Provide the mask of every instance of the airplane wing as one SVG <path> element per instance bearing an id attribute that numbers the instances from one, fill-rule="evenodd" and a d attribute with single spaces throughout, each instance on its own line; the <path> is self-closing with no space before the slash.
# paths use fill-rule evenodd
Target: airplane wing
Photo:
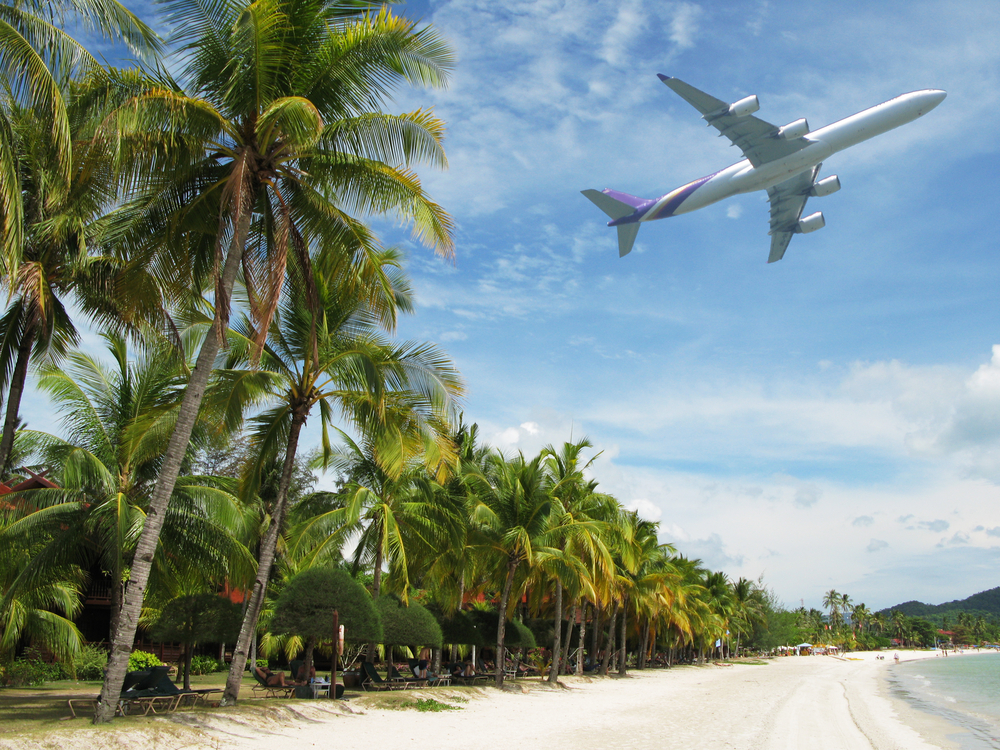
<path id="1" fill-rule="evenodd" d="M 779 128 L 752 115 L 738 116 L 728 113 L 730 104 L 711 96 L 680 80 L 659 74 L 661 80 L 701 113 L 706 121 L 739 148 L 754 167 L 779 159 L 805 148 L 809 143 L 802 137 L 787 139 L 778 136 Z"/>
<path id="2" fill-rule="evenodd" d="M 768 263 L 781 260 L 794 233 L 794 229 L 801 216 L 808 198 L 808 194 L 822 165 L 821 163 L 767 189 L 770 206 L 770 234 L 772 238 Z"/>

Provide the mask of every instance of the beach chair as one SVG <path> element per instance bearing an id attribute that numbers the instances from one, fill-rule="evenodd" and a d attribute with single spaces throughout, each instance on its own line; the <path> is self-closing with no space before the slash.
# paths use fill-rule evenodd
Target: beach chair
<path id="1" fill-rule="evenodd" d="M 116 711 L 116 715 L 123 715 L 123 700 L 126 692 L 150 677 L 151 669 L 130 672 L 126 674 Z M 82 697 L 71 698 L 67 701 L 71 716 L 71 718 L 77 718 L 76 708 L 86 705 L 91 711 L 96 711 L 99 695 Z"/>
<path id="2" fill-rule="evenodd" d="M 406 689 L 426 686 L 428 681 L 422 678 L 408 678 L 401 674 L 391 662 L 388 666 L 386 680 L 391 683 L 398 686 L 402 686 L 402 689 Z"/>
<path id="3" fill-rule="evenodd" d="M 169 676 L 169 666 L 159 666 L 151 668 L 149 676 L 122 695 L 124 706 L 123 713 L 132 713 L 137 709 L 141 710 L 143 715 L 168 713 L 175 711 L 188 696 L 193 696 L 196 702 L 198 698 L 196 691 L 184 691 L 177 687 Z"/>
<path id="4" fill-rule="evenodd" d="M 290 698 L 295 692 L 296 685 L 275 686 L 267 684 L 266 678 L 261 675 L 256 667 L 251 669 L 251 673 L 255 678 L 258 684 L 251 687 L 254 697 L 258 697 L 262 695 L 266 698 Z"/>
<path id="5" fill-rule="evenodd" d="M 461 685 L 474 685 L 478 682 L 486 682 L 491 678 L 487 675 L 477 674 L 467 676 L 462 673 L 465 667 L 465 662 L 454 662 L 449 665 L 449 673 L 451 681 Z"/>
<path id="6" fill-rule="evenodd" d="M 430 687 L 450 685 L 451 678 L 450 674 L 442 675 L 431 675 L 426 678 L 419 678 L 417 672 L 419 665 L 419 660 L 415 659 L 408 659 L 407 663 L 413 675 L 415 680 L 422 680 Z"/>
<path id="7" fill-rule="evenodd" d="M 370 662 L 362 662 L 363 677 L 362 684 L 363 689 L 379 691 L 383 690 L 400 689 L 406 687 L 401 683 L 393 683 L 383 679 L 378 673 Z"/>

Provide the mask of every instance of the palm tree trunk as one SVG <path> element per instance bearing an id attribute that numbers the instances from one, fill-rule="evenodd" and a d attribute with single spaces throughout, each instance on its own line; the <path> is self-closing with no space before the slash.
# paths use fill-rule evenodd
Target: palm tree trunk
<path id="1" fill-rule="evenodd" d="M 183 690 L 190 690 L 190 679 L 191 667 L 194 643 L 185 644 L 185 650 L 183 682 Z"/>
<path id="2" fill-rule="evenodd" d="M 215 323 L 210 327 L 201 348 L 182 400 L 173 432 L 164 455 L 157 481 L 147 508 L 145 521 L 135 550 L 120 621 L 108 659 L 105 678 L 93 720 L 95 724 L 109 722 L 113 717 L 121 691 L 158 540 L 181 465 L 187 451 L 205 390 L 228 323 L 228 313 L 233 288 L 241 262 L 252 219 L 250 208 L 256 200 L 251 187 L 238 218 L 221 277 L 222 299 L 216 299 Z"/>
<path id="3" fill-rule="evenodd" d="M 624 601 L 621 613 L 620 644 L 619 650 L 618 669 L 619 676 L 626 676 L 627 636 L 627 628 L 626 630 L 627 621 L 628 599 Z"/>
<path id="4" fill-rule="evenodd" d="M 299 435 L 306 418 L 305 406 L 294 407 L 282 473 L 274 506 L 271 515 L 271 520 L 259 547 L 257 573 L 234 652 L 224 694 L 220 702 L 223 706 L 235 704 L 238 700 L 240 687 L 251 644 L 265 597 L 270 573 L 276 553 L 277 544 L 286 511 L 288 491 L 291 483 Z"/>
<path id="5" fill-rule="evenodd" d="M 597 662 L 599 650 L 599 635 L 601 630 L 603 606 L 595 603 L 594 621 L 593 624 L 593 631 L 591 639 L 591 651 L 595 668 Z"/>
<path id="6" fill-rule="evenodd" d="M 459 601 L 458 610 L 459 612 L 463 609 L 465 582 L 465 574 L 463 570 L 460 578 L 459 587 Z M 457 652 L 458 644 L 451 644 L 450 651 L 450 663 L 456 663 L 458 654 Z"/>
<path id="7" fill-rule="evenodd" d="M 316 642 L 316 637 L 309 637 L 306 642 L 305 654 L 303 668 L 304 679 L 308 685 L 313 671 L 314 655 L 314 650 Z M 333 658 L 337 659 L 336 651 L 337 645 L 335 641 L 334 645 L 334 653 Z M 298 675 L 291 675 L 292 681 L 296 681 Z"/>
<path id="8" fill-rule="evenodd" d="M 578 608 L 576 599 L 574 598 L 570 608 L 565 636 L 563 640 L 563 649 L 561 663 L 562 672 L 568 674 L 569 672 L 569 653 L 571 646 L 571 638 L 577 614 Z"/>
<path id="9" fill-rule="evenodd" d="M 519 562 L 515 557 L 508 561 L 508 569 L 502 594 L 498 614 L 498 622 L 495 674 L 495 685 L 497 689 L 502 689 L 505 675 L 504 669 L 505 663 L 505 657 L 504 646 L 506 613 L 514 576 Z"/>
<path id="10" fill-rule="evenodd" d="M 576 666 L 576 676 L 582 676 L 584 663 L 586 627 L 589 605 L 586 601 L 584 601 L 579 635 L 578 638 L 578 656 Z"/>
<path id="11" fill-rule="evenodd" d="M 552 652 L 552 661 L 548 681 L 555 684 L 558 680 L 561 654 L 562 616 L 562 604 L 563 594 L 561 581 L 557 578 L 555 587 L 554 616 L 554 630 L 553 634 L 554 640 Z"/>
<path id="12" fill-rule="evenodd" d="M 611 614 L 608 621 L 608 634 L 605 643 L 604 655 L 602 660 L 601 671 L 601 675 L 607 675 L 612 653 L 615 647 L 616 630 L 618 607 L 618 602 L 616 601 L 613 606 Z"/>
<path id="13" fill-rule="evenodd" d="M 383 559 L 382 548 L 382 540 L 381 535 L 375 552 L 373 575 L 372 594 L 373 600 L 377 602 L 380 595 L 380 590 Z M 365 661 L 374 664 L 378 645 L 374 642 L 369 642 L 367 648 Z"/>
<path id="14" fill-rule="evenodd" d="M 20 404 L 23 393 L 31 350 L 36 337 L 34 325 L 28 325 L 18 347 L 18 351 L 10 382 L 2 435 L 0 442 L 0 478 L 2 478 L 12 447 L 18 420 Z"/>
<path id="15" fill-rule="evenodd" d="M 637 664 L 637 669 L 644 670 L 646 666 L 649 647 L 650 625 L 648 617 L 643 620 L 640 639 L 640 649 Z"/>

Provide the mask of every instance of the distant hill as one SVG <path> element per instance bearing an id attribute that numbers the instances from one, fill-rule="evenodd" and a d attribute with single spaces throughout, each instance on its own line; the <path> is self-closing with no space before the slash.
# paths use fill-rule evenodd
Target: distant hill
<path id="1" fill-rule="evenodd" d="M 937 605 L 926 604 L 918 601 L 909 601 L 881 611 L 886 612 L 897 610 L 908 616 L 917 616 L 932 619 L 938 619 L 943 616 L 952 616 L 962 612 L 968 612 L 976 615 L 993 616 L 1000 616 L 1000 586 L 992 589 L 975 594 L 963 600 L 956 600 Z"/>

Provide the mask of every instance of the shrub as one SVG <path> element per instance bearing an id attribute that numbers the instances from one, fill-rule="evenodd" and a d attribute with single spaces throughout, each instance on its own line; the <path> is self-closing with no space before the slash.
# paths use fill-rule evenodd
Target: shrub
<path id="1" fill-rule="evenodd" d="M 147 669 L 151 667 L 162 666 L 162 661 L 154 654 L 142 651 L 135 651 L 130 654 L 128 665 L 128 671 L 138 671 Z"/>
<path id="2" fill-rule="evenodd" d="M 102 680 L 108 657 L 104 649 L 90 645 L 85 645 L 73 658 L 72 664 L 76 679 L 80 681 L 95 681 Z"/>
<path id="3" fill-rule="evenodd" d="M 0 667 L 0 683 L 6 686 L 17 687 L 42 685 L 47 681 L 58 680 L 61 676 L 61 670 L 59 664 L 49 664 L 42 660 L 39 652 L 34 649 L 28 649 L 23 658 L 13 660 Z"/>
<path id="4" fill-rule="evenodd" d="M 415 603 L 405 606 L 398 597 L 391 595 L 380 596 L 376 602 L 383 628 L 383 643 L 388 645 L 440 647 L 442 642 L 442 631 L 432 614 L 424 607 Z"/>
<path id="5" fill-rule="evenodd" d="M 214 657 L 208 656 L 193 656 L 191 662 L 191 667 L 190 672 L 194 675 L 201 675 L 224 671 L 227 669 L 227 665 Z"/>

